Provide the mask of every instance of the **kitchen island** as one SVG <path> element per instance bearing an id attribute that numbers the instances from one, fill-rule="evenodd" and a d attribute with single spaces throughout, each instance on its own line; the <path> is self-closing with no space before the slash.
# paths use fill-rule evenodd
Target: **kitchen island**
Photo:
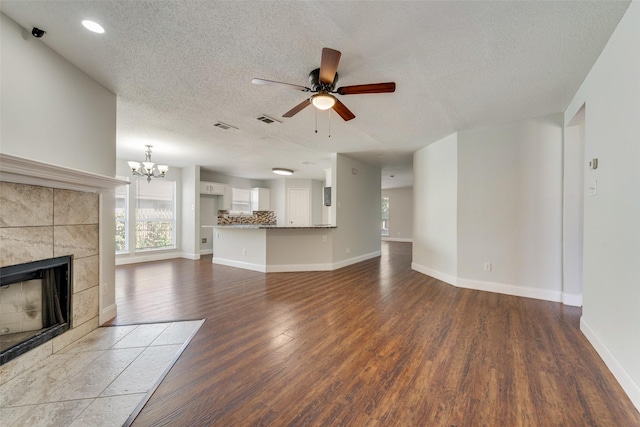
<path id="1" fill-rule="evenodd" d="M 337 227 L 329 225 L 322 225 L 303 227 L 291 227 L 261 224 L 213 225 L 214 230 L 213 243 L 213 263 L 262 272 L 324 271 L 334 269 L 333 256 L 333 233 Z"/>

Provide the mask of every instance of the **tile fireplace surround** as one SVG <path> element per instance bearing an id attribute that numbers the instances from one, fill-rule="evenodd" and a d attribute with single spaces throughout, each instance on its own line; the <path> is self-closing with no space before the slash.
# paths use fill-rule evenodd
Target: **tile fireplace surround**
<path id="1" fill-rule="evenodd" d="M 70 329 L 24 354 L 0 366 L 0 384 L 4 383 L 99 327 L 100 303 L 100 256 L 99 252 L 100 228 L 100 192 L 125 183 L 113 178 L 4 154 L 0 154 L 0 267 L 36 261 L 66 255 L 73 255 L 71 294 L 72 304 L 72 315 Z M 0 300 L 0 317 L 14 309 Z"/>
<path id="2" fill-rule="evenodd" d="M 99 240 L 98 236 L 99 194 L 4 182 L 0 182 L 0 267 L 73 254 L 72 315 L 71 330 L 78 329 L 75 334 L 64 334 L 54 339 L 54 343 L 63 346 L 79 332 L 83 335 L 98 327 L 99 301 Z M 12 316 L 12 304 L 3 304 L 3 290 L 0 290 L 0 318 Z M 0 370 L 0 383 L 3 372 L 2 366 Z"/>

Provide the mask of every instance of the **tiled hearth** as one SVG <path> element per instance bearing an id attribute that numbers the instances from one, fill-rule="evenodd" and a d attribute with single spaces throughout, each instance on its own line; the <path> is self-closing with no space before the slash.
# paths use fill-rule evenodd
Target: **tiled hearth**
<path id="1" fill-rule="evenodd" d="M 112 426 L 121 426 L 127 421 L 133 420 L 150 395 L 204 321 L 192 321 L 98 328 L 80 340 L 49 356 L 44 360 L 6 383 L 0 386 L 0 424 L 4 426 L 26 427 L 53 426 L 103 427 Z"/>

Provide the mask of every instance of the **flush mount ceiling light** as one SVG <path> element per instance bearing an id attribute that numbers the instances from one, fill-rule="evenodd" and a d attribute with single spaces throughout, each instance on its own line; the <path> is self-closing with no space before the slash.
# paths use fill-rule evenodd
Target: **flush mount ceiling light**
<path id="1" fill-rule="evenodd" d="M 164 178 L 170 166 L 164 165 L 155 165 L 155 163 L 151 161 L 151 145 L 144 145 L 148 148 L 145 152 L 145 161 L 141 163 L 134 161 L 129 161 L 128 164 L 131 169 L 133 175 L 140 176 L 144 176 L 147 178 L 147 182 L 151 182 L 151 178 Z"/>
<path id="2" fill-rule="evenodd" d="M 282 168 L 274 168 L 273 167 L 272 172 L 279 175 L 283 175 L 288 176 L 293 174 L 293 170 Z"/>
<path id="3" fill-rule="evenodd" d="M 104 28 L 99 24 L 93 21 L 89 20 L 82 20 L 82 25 L 87 29 L 91 31 L 96 33 L 101 34 L 105 32 Z"/>
<path id="4" fill-rule="evenodd" d="M 335 97 L 327 93 L 320 93 L 311 97 L 311 102 L 317 109 L 322 110 L 327 110 L 331 108 L 335 105 L 336 101 Z"/>

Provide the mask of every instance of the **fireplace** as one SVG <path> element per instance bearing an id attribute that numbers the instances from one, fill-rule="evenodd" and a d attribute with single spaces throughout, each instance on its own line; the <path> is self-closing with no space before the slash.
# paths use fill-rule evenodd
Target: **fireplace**
<path id="1" fill-rule="evenodd" d="M 70 329 L 71 323 L 72 294 L 71 290 L 72 278 L 72 264 L 73 256 L 63 256 L 0 268 L 0 365 L 5 363 L 52 339 Z"/>

